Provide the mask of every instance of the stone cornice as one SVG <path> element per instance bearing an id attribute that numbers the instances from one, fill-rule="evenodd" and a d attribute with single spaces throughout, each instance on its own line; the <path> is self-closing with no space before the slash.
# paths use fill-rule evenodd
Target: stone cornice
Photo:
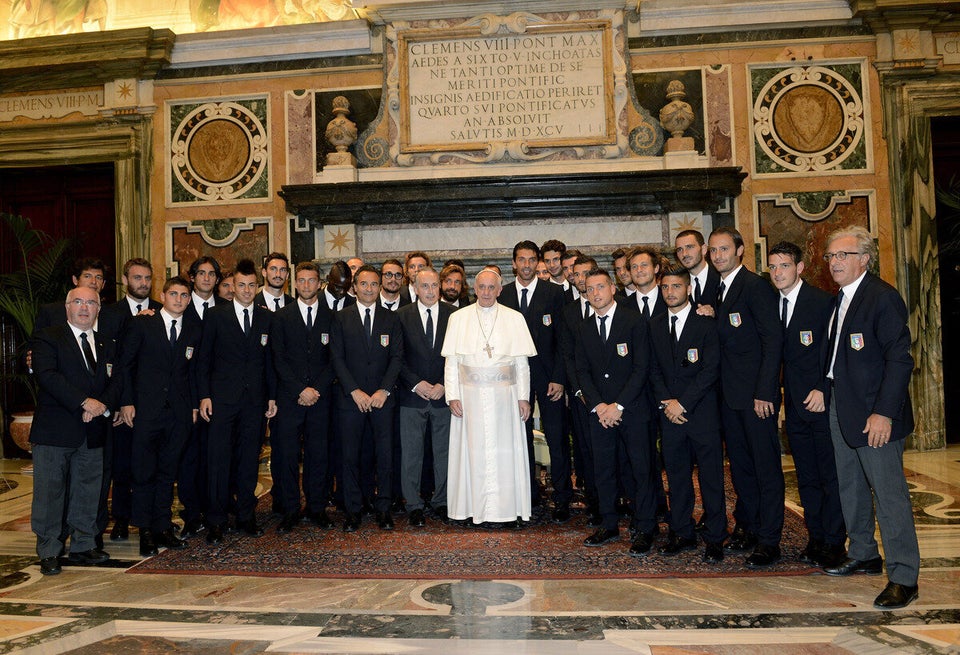
<path id="1" fill-rule="evenodd" d="M 152 80 L 161 68 L 169 63 L 175 37 L 174 33 L 166 29 L 134 28 L 122 30 L 55 36 L 0 42 L 0 93 L 60 89 L 99 86 L 117 79 Z"/>
<path id="2" fill-rule="evenodd" d="M 352 6 L 359 15 L 374 24 L 383 24 L 399 21 L 430 20 L 440 20 L 461 17 L 471 17 L 490 13 L 498 15 L 507 15 L 517 12 L 528 12 L 533 14 L 608 9 L 632 9 L 636 7 L 636 0 L 592 0 L 588 2 L 581 0 L 353 0 Z"/>
<path id="3" fill-rule="evenodd" d="M 865 21 L 877 33 L 881 33 L 904 29 L 939 30 L 953 30 L 960 29 L 960 3 L 956 0 L 849 0 L 851 10 L 855 16 Z"/>
<path id="4" fill-rule="evenodd" d="M 847 0 L 724 0 L 717 2 L 701 3 L 682 0 L 643 0 L 639 4 L 639 10 L 632 14 L 630 34 L 634 36 L 636 22 L 639 21 L 639 30 L 636 35 L 645 36 L 672 34 L 697 34 L 732 30 L 781 29 L 820 25 L 840 25 L 849 23 L 853 17 Z"/>

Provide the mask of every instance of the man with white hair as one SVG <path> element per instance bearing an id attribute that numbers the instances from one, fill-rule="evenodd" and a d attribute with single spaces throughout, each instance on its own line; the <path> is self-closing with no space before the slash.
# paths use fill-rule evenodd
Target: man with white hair
<path id="1" fill-rule="evenodd" d="M 504 523 L 519 528 L 531 515 L 531 497 L 527 447 L 524 423 L 531 415 L 529 359 L 536 351 L 522 314 L 497 303 L 502 287 L 501 276 L 492 270 L 484 269 L 475 277 L 476 302 L 450 315 L 442 353 L 445 358 L 444 385 L 446 401 L 452 412 L 448 461 L 448 517 L 458 520 L 472 519 L 473 523 Z"/>

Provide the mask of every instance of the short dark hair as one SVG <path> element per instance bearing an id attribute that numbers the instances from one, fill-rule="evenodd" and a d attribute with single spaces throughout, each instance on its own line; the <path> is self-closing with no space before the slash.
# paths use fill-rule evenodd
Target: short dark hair
<path id="1" fill-rule="evenodd" d="M 389 258 L 382 263 L 380 267 L 380 274 L 382 275 L 385 266 L 389 264 L 394 265 L 398 267 L 402 270 L 404 269 L 404 265 L 398 259 L 394 258 Z"/>
<path id="2" fill-rule="evenodd" d="M 364 264 L 356 270 L 354 275 L 354 279 L 358 278 L 362 272 L 371 272 L 375 274 L 379 280 L 380 276 L 380 272 L 376 268 L 369 264 Z M 347 268 L 348 273 L 350 268 Z"/>
<path id="3" fill-rule="evenodd" d="M 122 272 L 123 276 L 127 275 L 131 267 L 135 266 L 139 266 L 144 267 L 148 269 L 152 272 L 152 265 L 147 259 L 136 257 L 138 258 L 132 258 L 126 261 L 123 267 Z"/>
<path id="4" fill-rule="evenodd" d="M 465 270 L 465 265 L 462 259 L 456 258 L 452 258 L 444 262 L 443 269 L 450 265 L 455 265 L 460 267 L 460 268 Z"/>
<path id="5" fill-rule="evenodd" d="M 613 278 L 609 272 L 605 269 L 597 267 L 594 267 L 587 272 L 585 279 L 595 276 L 602 276 L 606 277 L 609 283 L 612 284 L 614 283 Z"/>
<path id="6" fill-rule="evenodd" d="M 312 271 L 317 273 L 318 277 L 320 277 L 320 266 L 314 261 L 310 260 L 306 260 L 298 263 L 295 268 L 295 275 L 303 271 L 307 270 Z"/>
<path id="7" fill-rule="evenodd" d="M 552 239 L 543 243 L 540 249 L 541 252 L 554 251 L 559 253 L 562 258 L 567 249 L 566 245 L 562 242 L 556 239 Z"/>
<path id="8" fill-rule="evenodd" d="M 277 259 L 282 260 L 287 266 L 289 269 L 289 260 L 286 254 L 279 252 L 271 252 L 264 257 L 263 262 L 261 268 L 265 269 L 270 261 Z"/>
<path id="9" fill-rule="evenodd" d="M 343 260 L 338 260 L 332 264 L 328 272 L 327 279 L 329 280 L 331 277 L 336 275 L 343 278 L 348 287 L 352 282 L 353 275 L 347 263 Z M 364 266 L 370 266 L 365 264 Z"/>
<path id="10" fill-rule="evenodd" d="M 203 255 L 192 262 L 188 270 L 188 273 L 191 278 L 195 278 L 201 265 L 206 264 L 211 264 L 215 272 L 218 284 L 222 278 L 221 266 L 216 258 L 208 255 Z"/>
<path id="11" fill-rule="evenodd" d="M 570 249 L 561 255 L 561 260 L 566 260 L 568 259 L 582 256 L 582 252 L 576 249 Z"/>
<path id="12" fill-rule="evenodd" d="M 777 254 L 792 257 L 794 264 L 801 262 L 803 254 L 801 248 L 792 242 L 786 241 L 780 241 L 768 251 L 768 256 Z"/>
<path id="13" fill-rule="evenodd" d="M 711 233 L 710 237 L 717 235 L 727 235 L 731 237 L 734 243 L 736 250 L 744 246 L 744 241 L 740 232 L 735 228 L 727 226 L 721 226 L 714 229 Z"/>
<path id="14" fill-rule="evenodd" d="M 634 258 L 641 255 L 648 255 L 655 266 L 661 266 L 661 255 L 655 250 L 647 246 L 637 246 L 629 251 L 627 254 L 627 260 L 628 264 L 631 263 Z"/>
<path id="15" fill-rule="evenodd" d="M 252 259 L 246 258 L 240 260 L 237 262 L 234 270 L 234 274 L 247 275 L 253 275 L 259 279 L 256 267 Z"/>
<path id="16" fill-rule="evenodd" d="M 574 262 L 575 267 L 580 265 L 589 264 L 596 269 L 597 263 L 595 259 L 586 255 L 579 254 Z"/>
<path id="17" fill-rule="evenodd" d="M 416 258 L 421 258 L 425 260 L 427 266 L 432 266 L 431 258 L 425 252 L 419 251 L 413 251 L 407 253 L 404 261 L 404 269 L 411 259 Z"/>
<path id="18" fill-rule="evenodd" d="M 93 257 L 82 257 L 75 260 L 73 265 L 72 272 L 73 277 L 79 278 L 84 271 L 89 270 L 98 270 L 105 275 L 106 273 L 106 267 L 104 263 L 101 259 Z"/>
<path id="19" fill-rule="evenodd" d="M 180 275 L 176 275 L 166 280 L 161 291 L 165 293 L 173 286 L 179 285 L 185 287 L 188 291 L 191 289 L 191 285 L 189 281 L 184 277 Z"/>
<path id="20" fill-rule="evenodd" d="M 704 245 L 705 241 L 703 234 L 700 231 L 692 229 L 688 229 L 680 232 L 676 235 L 675 240 L 681 237 L 686 237 L 690 236 L 694 237 L 697 242 L 700 246 Z"/>
<path id="21" fill-rule="evenodd" d="M 538 260 L 541 258 L 541 249 L 533 242 L 529 240 L 524 240 L 519 242 L 514 246 L 512 259 L 516 261 L 517 254 L 519 250 L 530 250 L 535 252 Z"/>
<path id="22" fill-rule="evenodd" d="M 456 264 L 446 264 L 440 272 L 440 277 L 441 283 L 448 277 L 453 274 L 456 273 L 460 274 L 463 278 L 464 284 L 466 284 L 466 275 L 465 270 L 463 267 Z"/>
<path id="23" fill-rule="evenodd" d="M 679 277 L 685 280 L 685 284 L 689 285 L 691 276 L 688 270 L 684 267 L 675 265 L 664 270 L 660 277 L 661 283 L 664 278 L 669 276 L 674 277 Z"/>

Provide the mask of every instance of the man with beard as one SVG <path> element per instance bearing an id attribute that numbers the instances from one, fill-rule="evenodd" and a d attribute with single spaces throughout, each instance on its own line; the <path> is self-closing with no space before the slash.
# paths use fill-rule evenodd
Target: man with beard
<path id="1" fill-rule="evenodd" d="M 573 270 L 575 259 L 583 254 L 578 250 L 572 249 L 565 252 L 561 260 L 564 279 L 563 285 L 564 287 L 564 299 L 568 302 L 579 298 L 579 293 L 574 282 L 573 275 Z"/>
<path id="2" fill-rule="evenodd" d="M 456 308 L 464 307 L 469 304 L 469 298 L 465 298 L 464 292 L 466 276 L 463 268 L 455 264 L 449 264 L 444 267 L 440 274 L 441 292 L 442 300 Z"/>
<path id="3" fill-rule="evenodd" d="M 625 298 L 634 295 L 636 289 L 631 276 L 630 265 L 628 261 L 628 257 L 629 251 L 623 248 L 618 248 L 610 255 L 613 261 L 615 273 L 620 292 Z"/>
<path id="4" fill-rule="evenodd" d="M 381 306 L 391 311 L 396 311 L 401 307 L 411 303 L 409 298 L 403 298 L 400 294 L 401 285 L 404 275 L 404 270 L 398 259 L 388 259 L 382 264 L 380 272 L 381 280 L 381 285 L 379 302 Z"/>
<path id="5" fill-rule="evenodd" d="M 289 260 L 285 254 L 277 252 L 272 252 L 265 257 L 261 273 L 264 285 L 261 292 L 257 296 L 256 302 L 274 312 L 293 302 L 293 298 L 283 292 L 289 276 Z"/>
<path id="6" fill-rule="evenodd" d="M 677 261 L 687 269 L 691 277 L 691 298 L 696 309 L 705 306 L 711 308 L 703 310 L 710 316 L 716 303 L 716 291 L 720 282 L 719 275 L 716 270 L 707 260 L 708 248 L 702 234 L 696 230 L 684 230 L 677 234 L 675 241 L 675 250 Z"/>

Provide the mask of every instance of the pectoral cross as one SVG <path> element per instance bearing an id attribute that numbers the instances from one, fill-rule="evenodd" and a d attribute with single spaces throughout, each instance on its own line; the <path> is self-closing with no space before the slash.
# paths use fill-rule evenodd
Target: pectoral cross
<path id="1" fill-rule="evenodd" d="M 492 358 L 493 347 L 488 343 L 487 343 L 483 349 L 487 354 L 488 358 Z"/>

